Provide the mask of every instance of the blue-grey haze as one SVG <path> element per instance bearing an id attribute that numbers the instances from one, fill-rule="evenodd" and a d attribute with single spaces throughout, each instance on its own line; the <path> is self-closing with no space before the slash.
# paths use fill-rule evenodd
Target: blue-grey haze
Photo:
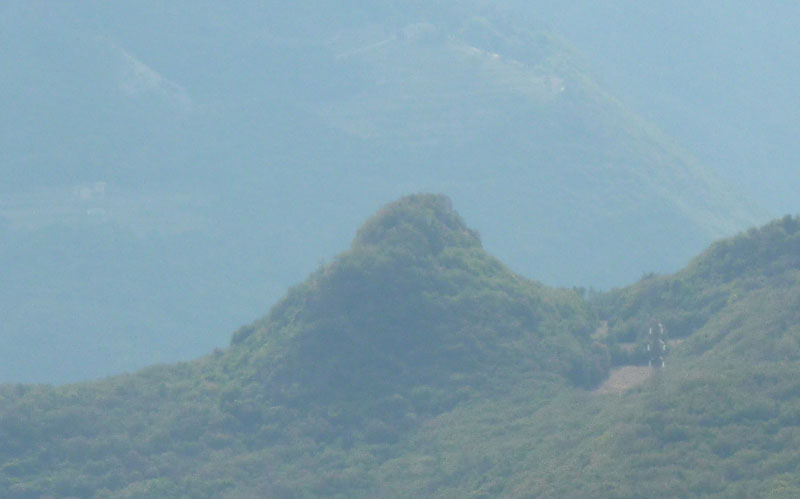
<path id="1" fill-rule="evenodd" d="M 736 0 L 724 3 L 710 0 L 666 2 L 651 0 L 615 0 L 600 2 L 581 0 L 574 2 L 525 2 L 525 9 L 533 8 L 587 57 L 598 76 L 641 113 L 676 138 L 731 184 L 755 199 L 776 216 L 799 211 L 796 194 L 800 189 L 800 94 L 796 91 L 800 84 L 800 4 L 793 2 L 758 3 Z"/>
<path id="2" fill-rule="evenodd" d="M 670 61 L 660 74 L 644 57 L 652 51 L 678 58 L 667 37 L 681 37 L 680 29 L 655 41 L 641 19 L 658 14 L 655 6 L 629 9 L 623 2 L 575 10 L 538 5 L 506 11 L 480 2 L 356 2 L 346 8 L 327 2 L 239 2 L 234 6 L 212 2 L 7 2 L 0 6 L 0 109 L 0 317 L 0 381 L 72 381 L 195 356 L 227 343 L 231 330 L 261 315 L 293 283 L 346 247 L 361 219 L 395 197 L 415 191 L 446 192 L 471 225 L 481 230 L 485 246 L 523 274 L 550 284 L 607 287 L 624 284 L 646 272 L 675 270 L 713 239 L 739 230 L 790 206 L 787 191 L 793 184 L 792 98 L 782 80 L 776 90 L 786 97 L 786 108 L 763 96 L 738 115 L 724 106 L 742 106 L 757 82 L 753 77 L 713 98 L 714 72 L 699 74 L 692 89 L 675 89 L 681 67 L 701 69 L 698 57 Z M 739 139 L 777 106 L 781 133 L 764 131 Z M 735 47 L 698 44 L 726 61 L 736 60 Z M 765 74 L 767 80 L 796 77 L 792 61 Z M 752 174 L 750 161 L 760 149 L 770 149 L 769 164 Z M 630 103 L 683 142 L 684 147 L 631 110 Z M 689 11 L 679 11 L 675 26 L 696 22 Z M 752 124 L 737 129 L 732 116 L 755 118 Z M 733 157 L 739 161 L 729 176 L 721 166 Z M 695 14 L 707 18 L 716 12 L 707 6 Z M 623 24 L 639 28 L 608 35 Z M 736 32 L 731 24 L 717 27 L 722 34 Z M 693 152 L 718 169 L 716 173 L 696 159 Z M 772 197 L 759 190 L 774 181 Z M 549 23 L 570 42 L 546 28 Z"/>

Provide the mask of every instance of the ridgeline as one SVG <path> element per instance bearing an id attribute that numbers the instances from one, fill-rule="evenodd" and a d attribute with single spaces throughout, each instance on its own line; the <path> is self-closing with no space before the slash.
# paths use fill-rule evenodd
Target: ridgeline
<path id="1" fill-rule="evenodd" d="M 0 496 L 12 498 L 43 497 L 553 497 L 796 496 L 800 415 L 800 221 L 790 217 L 715 244 L 674 276 L 649 276 L 629 288 L 587 296 L 577 290 L 551 289 L 515 274 L 483 249 L 478 234 L 466 226 L 444 195 L 408 195 L 382 209 L 359 229 L 351 247 L 296 286 L 263 318 L 234 332 L 230 346 L 195 361 L 70 386 L 8 385 L 0 387 Z M 646 364 L 647 327 L 655 322 L 663 324 L 671 340 L 666 364 L 644 384 L 621 395 L 602 395 L 592 391 L 617 366 Z"/>

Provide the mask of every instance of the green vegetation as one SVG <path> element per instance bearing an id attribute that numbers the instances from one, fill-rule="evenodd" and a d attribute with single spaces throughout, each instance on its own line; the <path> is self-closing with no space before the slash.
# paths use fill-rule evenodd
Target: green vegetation
<path id="1" fill-rule="evenodd" d="M 655 318 L 664 323 L 671 338 L 680 339 L 694 334 L 723 311 L 727 313 L 744 312 L 757 321 L 762 319 L 763 312 L 744 309 L 756 292 L 777 295 L 797 285 L 797 273 L 800 268 L 800 224 L 797 218 L 787 217 L 758 229 L 752 229 L 734 238 L 717 242 L 680 272 L 670 276 L 647 276 L 635 285 L 599 296 L 595 301 L 601 315 L 609 319 L 609 334 L 612 345 L 621 342 L 642 342 L 648 323 Z M 760 341 L 760 336 L 753 333 L 753 341 Z M 751 327 L 759 329 L 754 322 Z M 785 311 L 776 315 L 783 316 Z"/>
<path id="2" fill-rule="evenodd" d="M 467 227 L 443 196 L 415 194 L 385 207 L 359 230 L 351 248 L 294 288 L 262 319 L 235 332 L 230 347 L 193 362 L 149 368 L 134 374 L 63 387 L 12 385 L 0 387 L 0 497 L 64 497 L 584 497 L 795 497 L 800 489 L 796 449 L 800 441 L 800 220 L 789 217 L 715 245 L 674 276 L 649 276 L 629 288 L 586 297 L 576 291 L 551 289 L 521 278 L 483 250 L 478 235 Z M 666 366 L 639 387 L 617 396 L 593 392 L 614 364 L 642 362 L 626 344 L 644 344 L 647 325 L 661 321 L 672 340 Z"/>

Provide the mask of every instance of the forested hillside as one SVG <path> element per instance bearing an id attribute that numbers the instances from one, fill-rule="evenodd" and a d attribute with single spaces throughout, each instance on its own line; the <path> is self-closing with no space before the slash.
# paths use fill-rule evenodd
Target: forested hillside
<path id="1" fill-rule="evenodd" d="M 789 217 L 717 243 L 675 275 L 646 277 L 632 286 L 602 294 L 549 288 L 518 276 L 483 250 L 478 233 L 467 227 L 443 195 L 413 195 L 386 206 L 360 228 L 350 248 L 287 293 L 264 318 L 234 332 L 230 346 L 193 362 L 149 368 L 133 374 L 69 386 L 5 385 L 0 390 L 0 494 L 4 497 L 356 497 L 797 497 L 800 415 L 800 219 Z M 594 389 L 615 365 L 646 362 L 642 349 L 651 324 L 662 323 L 669 339 L 665 365 L 640 386 L 621 394 L 606 395 Z"/>
<path id="2" fill-rule="evenodd" d="M 315 272 L 277 304 L 267 317 L 234 333 L 231 346 L 192 363 L 159 367 L 95 383 L 58 387 L 16 385 L 3 387 L 0 415 L 3 496 L 32 498 L 47 493 L 84 497 L 96 495 L 131 496 L 210 496 L 254 486 L 263 494 L 350 494 L 374 490 L 373 466 L 397 453 L 398 444 L 435 417 L 471 400 L 489 400 L 522 383 L 551 388 L 554 384 L 585 386 L 602 377 L 608 361 L 603 349 L 593 349 L 589 338 L 593 325 L 590 307 L 571 291 L 551 290 L 517 276 L 483 250 L 477 234 L 466 227 L 443 196 L 422 195 L 405 198 L 385 208 L 359 230 L 352 248 Z"/>
<path id="3" fill-rule="evenodd" d="M 651 276 L 631 287 L 599 297 L 601 315 L 609 320 L 610 340 L 645 341 L 648 320 L 664 321 L 671 338 L 666 368 L 657 372 L 645 386 L 612 401 L 594 401 L 598 411 L 567 458 L 556 462 L 563 482 L 539 489 L 553 495 L 649 497 L 798 497 L 800 462 L 795 452 L 800 441 L 800 236 L 800 219 L 787 217 L 714 244 L 684 270 L 672 276 Z M 536 485 L 527 480 L 516 490 L 521 492 Z"/>

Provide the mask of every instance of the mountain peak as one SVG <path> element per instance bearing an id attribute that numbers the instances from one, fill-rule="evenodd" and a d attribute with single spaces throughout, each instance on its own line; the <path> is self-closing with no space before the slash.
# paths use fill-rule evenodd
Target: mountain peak
<path id="1" fill-rule="evenodd" d="M 574 293 L 550 290 L 516 275 L 482 248 L 478 234 L 466 226 L 445 195 L 418 194 L 407 196 L 384 207 L 360 228 L 351 248 L 314 273 L 278 303 L 264 320 L 233 335 L 231 356 L 251 358 L 259 374 L 259 386 L 272 388 L 270 397 L 315 400 L 361 400 L 365 393 L 378 400 L 388 393 L 410 397 L 416 386 L 439 386 L 452 393 L 466 386 L 477 393 L 504 376 L 528 378 L 533 373 L 558 373 L 576 384 L 590 384 L 604 372 L 604 361 L 590 348 L 588 310 Z M 571 320 L 564 323 L 561 313 L 568 314 Z"/>
<path id="2" fill-rule="evenodd" d="M 478 233 L 468 228 L 460 216 L 453 208 L 449 198 L 441 194 L 414 194 L 402 198 L 384 207 L 360 228 L 353 243 L 353 248 L 377 247 L 390 248 L 404 248 L 416 253 L 436 254 L 446 247 L 477 248 L 482 247 Z"/>

